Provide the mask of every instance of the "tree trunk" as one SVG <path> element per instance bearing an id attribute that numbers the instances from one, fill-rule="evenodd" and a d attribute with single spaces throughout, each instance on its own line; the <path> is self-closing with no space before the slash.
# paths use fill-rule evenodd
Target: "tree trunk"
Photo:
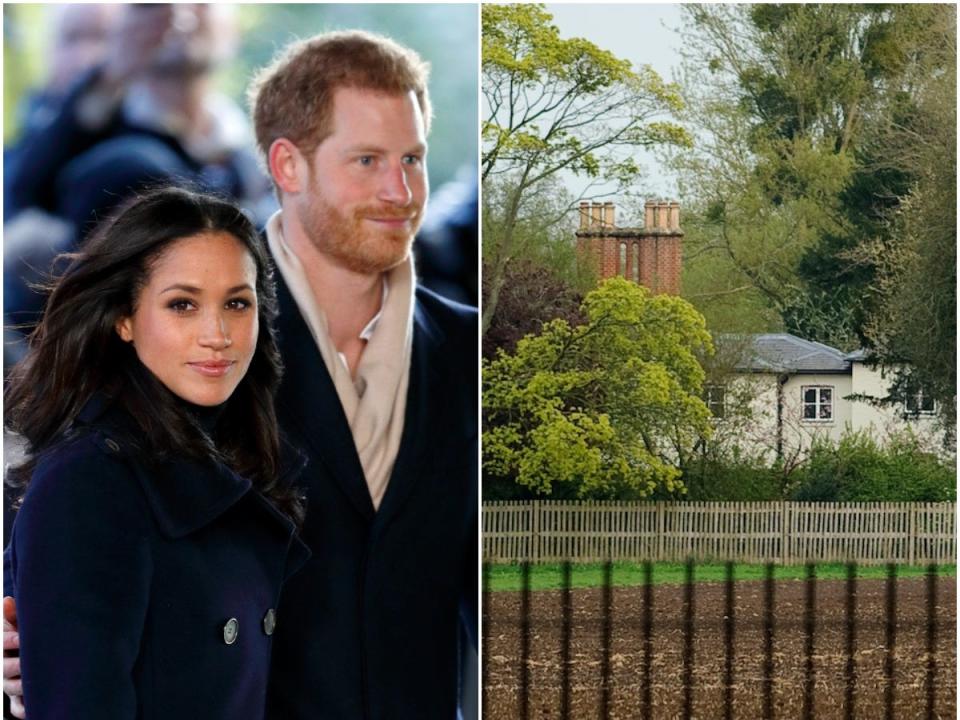
<path id="1" fill-rule="evenodd" d="M 491 324 L 499 301 L 499 295 L 505 281 L 506 270 L 510 260 L 513 248 L 513 234 L 521 198 L 526 187 L 525 182 L 529 172 L 529 166 L 524 171 L 517 186 L 510 195 L 503 235 L 498 246 L 498 250 L 491 269 L 490 291 L 487 297 L 483 299 L 481 319 L 481 336 L 485 335 Z"/>

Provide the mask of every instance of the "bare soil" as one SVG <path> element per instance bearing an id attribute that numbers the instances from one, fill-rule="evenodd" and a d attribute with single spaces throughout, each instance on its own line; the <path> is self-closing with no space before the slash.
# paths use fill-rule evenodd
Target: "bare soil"
<path id="1" fill-rule="evenodd" d="M 601 588 L 571 590 L 572 612 L 569 676 L 569 718 L 597 718 L 659 720 L 683 718 L 683 585 L 662 585 L 653 587 L 649 716 L 642 711 L 643 625 L 643 587 L 612 588 L 610 667 L 607 713 L 603 713 L 602 667 L 603 649 L 603 592 Z M 526 712 L 521 695 L 521 595 L 517 592 L 488 592 L 484 604 L 484 719 L 493 720 L 561 718 L 562 674 L 561 591 L 530 592 L 530 649 Z M 813 661 L 814 706 L 805 714 L 803 702 L 806 660 L 804 625 L 805 589 L 803 581 L 776 581 L 772 687 L 774 719 L 809 718 L 828 720 L 849 718 L 846 707 L 846 582 L 830 580 L 817 582 Z M 725 715 L 724 682 L 725 652 L 723 620 L 725 603 L 724 584 L 702 583 L 695 586 L 691 717 L 700 720 L 758 720 L 763 717 L 763 582 L 743 581 L 736 583 L 732 716 Z M 927 586 L 924 578 L 898 580 L 893 682 L 894 718 L 906 720 L 927 718 Z M 859 580 L 857 584 L 854 718 L 869 720 L 885 718 L 886 601 L 884 580 Z M 936 607 L 937 637 L 934 718 L 956 718 L 956 584 L 954 578 L 940 577 L 937 584 Z"/>

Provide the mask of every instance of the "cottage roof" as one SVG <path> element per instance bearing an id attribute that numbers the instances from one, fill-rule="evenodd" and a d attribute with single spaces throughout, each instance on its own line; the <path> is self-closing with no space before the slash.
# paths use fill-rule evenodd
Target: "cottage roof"
<path id="1" fill-rule="evenodd" d="M 726 348 L 737 354 L 733 364 L 738 371 L 789 373 L 850 373 L 851 361 L 856 359 L 831 346 L 811 341 L 786 333 L 771 333 L 767 334 L 721 335 L 716 338 L 718 347 L 721 352 Z"/>

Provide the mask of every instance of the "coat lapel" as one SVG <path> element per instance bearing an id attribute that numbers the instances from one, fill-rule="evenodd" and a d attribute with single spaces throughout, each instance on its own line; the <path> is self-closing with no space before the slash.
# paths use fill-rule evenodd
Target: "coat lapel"
<path id="1" fill-rule="evenodd" d="M 173 539 L 182 538 L 211 523 L 251 490 L 250 480 L 241 477 L 222 464 L 216 463 L 204 464 L 178 459 L 162 463 L 159 467 L 145 468 L 137 464 L 135 469 L 162 534 Z"/>
<path id="2" fill-rule="evenodd" d="M 284 380 L 278 394 L 277 403 L 282 425 L 285 431 L 310 450 L 310 455 L 319 459 L 354 506 L 366 518 L 372 521 L 375 512 L 350 428 L 334 385 L 323 359 L 291 293 L 282 278 L 277 276 L 277 284 L 280 313 L 277 323 L 281 353 L 285 367 Z"/>
<path id="3" fill-rule="evenodd" d="M 201 464 L 191 460 L 173 458 L 150 466 L 141 461 L 131 463 L 131 468 L 141 485 L 162 533 L 169 538 L 180 538 L 210 523 L 251 490 L 251 482 L 219 463 Z M 98 393 L 91 398 L 77 416 L 78 424 L 99 429 L 92 439 L 108 454 L 123 454 L 136 452 L 125 439 L 131 431 L 131 419 Z M 113 438 L 114 430 L 120 442 Z"/>
<path id="4" fill-rule="evenodd" d="M 383 500 L 378 512 L 378 521 L 382 523 L 399 509 L 409 494 L 422 470 L 429 441 L 433 441 L 442 430 L 436 427 L 438 408 L 435 401 L 442 380 L 438 371 L 442 362 L 440 352 L 444 337 L 443 333 L 424 310 L 423 305 L 415 300 L 413 343 L 407 401 L 400 447 Z"/>

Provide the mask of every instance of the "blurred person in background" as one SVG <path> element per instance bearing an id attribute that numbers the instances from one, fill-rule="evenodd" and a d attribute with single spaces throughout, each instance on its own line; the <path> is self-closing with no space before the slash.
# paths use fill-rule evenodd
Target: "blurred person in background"
<path id="1" fill-rule="evenodd" d="M 419 283 L 444 297 L 466 305 L 478 306 L 478 280 L 476 264 L 479 238 L 478 228 L 479 206 L 477 173 L 476 166 L 463 166 L 453 180 L 446 183 L 432 194 L 429 209 L 415 244 L 416 264 Z"/>
<path id="2" fill-rule="evenodd" d="M 123 6 L 110 26 L 110 37 L 102 61 L 82 73 L 48 122 L 27 126 L 18 151 L 21 159 L 7 176 L 12 204 L 7 216 L 28 207 L 39 207 L 74 224 L 76 241 L 82 241 L 95 223 L 132 191 L 148 183 L 185 177 L 206 189 L 230 196 L 260 220 L 272 209 L 262 205 L 269 200 L 269 182 L 257 166 L 248 124 L 240 107 L 211 88 L 212 73 L 217 65 L 231 56 L 237 43 L 231 8 L 201 4 Z"/>
<path id="3" fill-rule="evenodd" d="M 37 319 L 40 308 L 40 299 L 30 286 L 42 280 L 40 273 L 57 254 L 67 249 L 73 240 L 73 228 L 69 223 L 39 208 L 30 208 L 24 213 L 19 213 L 11 193 L 11 179 L 20 175 L 23 142 L 4 147 L 4 299 L 6 308 L 4 334 L 4 366 L 9 367 L 21 357 L 23 352 L 22 335 L 15 326 Z M 55 118 L 68 92 L 79 76 L 103 61 L 115 21 L 119 13 L 119 6 L 107 4 L 72 4 L 51 6 L 48 58 L 49 66 L 44 85 L 26 96 L 16 108 L 20 126 L 28 129 L 49 125 Z M 19 220 L 7 222 L 19 214 Z"/>
<path id="4" fill-rule="evenodd" d="M 45 83 L 41 88 L 29 94 L 20 107 L 20 125 L 24 127 L 40 126 L 49 123 L 72 85 L 81 74 L 102 61 L 105 56 L 113 25 L 120 9 L 118 5 L 108 4 L 72 4 L 50 6 L 50 37 L 48 49 L 49 66 Z"/>
<path id="5" fill-rule="evenodd" d="M 39 316 L 41 297 L 30 288 L 57 253 L 80 245 L 99 220 L 132 193 L 152 185 L 181 181 L 237 201 L 260 226 L 276 207 L 267 178 L 257 164 L 249 123 L 236 103 L 211 89 L 214 69 L 233 55 L 237 40 L 232 8 L 205 4 L 138 4 L 118 7 L 106 6 L 61 7 L 53 11 L 60 25 L 48 88 L 51 98 L 26 113 L 26 127 L 5 174 L 5 367 L 18 359 L 24 350 L 20 340 Z"/>

